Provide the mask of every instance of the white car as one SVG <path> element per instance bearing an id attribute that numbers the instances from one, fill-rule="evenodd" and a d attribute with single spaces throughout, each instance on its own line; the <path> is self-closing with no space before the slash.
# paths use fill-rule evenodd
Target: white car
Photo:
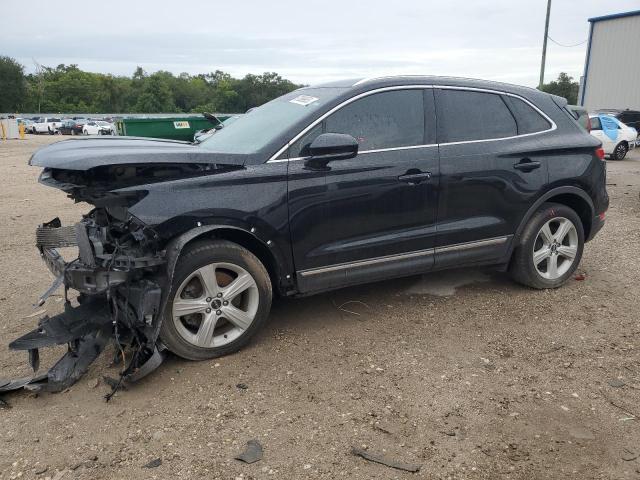
<path id="1" fill-rule="evenodd" d="M 57 132 L 57 129 L 61 126 L 62 120 L 59 118 L 44 117 L 46 118 L 40 118 L 38 121 L 34 122 L 31 128 L 32 133 L 48 133 L 52 135 Z"/>
<path id="2" fill-rule="evenodd" d="M 590 115 L 591 128 L 590 133 L 601 141 L 605 153 L 611 160 L 620 160 L 624 159 L 628 151 L 634 148 L 636 144 L 638 133 L 635 129 L 626 125 L 611 115 L 600 114 L 598 115 Z"/>
<path id="3" fill-rule="evenodd" d="M 104 121 L 90 121 L 84 124 L 83 131 L 83 135 L 115 135 L 115 129 L 113 125 L 108 122 Z"/>

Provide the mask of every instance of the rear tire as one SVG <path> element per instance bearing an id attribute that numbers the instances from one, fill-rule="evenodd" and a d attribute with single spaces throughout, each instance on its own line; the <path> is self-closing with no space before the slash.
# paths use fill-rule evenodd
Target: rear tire
<path id="1" fill-rule="evenodd" d="M 272 288 L 269 274 L 258 258 L 240 245 L 223 240 L 199 242 L 186 248 L 180 257 L 176 266 L 160 332 L 160 338 L 170 351 L 183 358 L 191 360 L 204 360 L 230 354 L 244 347 L 265 322 L 269 314 L 272 298 Z"/>
<path id="2" fill-rule="evenodd" d="M 612 154 L 611 157 L 614 160 L 623 160 L 625 157 L 628 151 L 628 146 L 626 142 L 620 142 L 620 143 L 616 145 Z"/>
<path id="3" fill-rule="evenodd" d="M 561 204 L 545 203 L 532 217 L 527 224 L 521 236 L 519 245 L 515 249 L 510 266 L 510 272 L 513 279 L 517 282 L 536 289 L 547 289 L 560 287 L 572 276 L 580 262 L 584 246 L 584 229 L 580 218 L 573 209 Z"/>

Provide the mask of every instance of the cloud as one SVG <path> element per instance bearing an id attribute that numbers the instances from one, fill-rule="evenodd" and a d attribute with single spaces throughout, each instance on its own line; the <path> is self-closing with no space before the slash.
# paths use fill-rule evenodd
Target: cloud
<path id="1" fill-rule="evenodd" d="M 4 9 L 0 22 L 0 43 L 5 54 L 15 57 L 32 71 L 34 58 L 46 65 L 77 63 L 83 69 L 130 76 L 138 64 L 148 71 L 167 70 L 174 72 L 202 73 L 221 69 L 237 76 L 274 70 L 295 81 L 311 84 L 332 79 L 410 73 L 464 76 L 494 79 L 533 86 L 537 84 L 545 9 L 544 2 L 531 0 L 516 2 L 506 0 L 453 2 L 409 0 L 395 3 L 381 0 L 350 2 L 327 0 L 263 2 L 245 0 L 240 2 L 203 2 L 193 5 L 164 0 L 127 2 L 111 0 L 108 8 L 88 3 L 81 9 L 62 9 L 50 2 L 38 1 L 28 10 L 14 1 Z M 573 2 L 553 2 L 551 33 L 556 40 L 572 44 L 587 38 L 588 30 L 587 17 L 612 12 L 610 7 L 596 0 L 583 0 L 578 10 Z M 585 46 L 564 48 L 549 44 L 547 78 L 554 78 L 561 70 L 577 77 L 582 73 Z M 634 0 L 620 0 L 615 11 L 633 8 Z"/>

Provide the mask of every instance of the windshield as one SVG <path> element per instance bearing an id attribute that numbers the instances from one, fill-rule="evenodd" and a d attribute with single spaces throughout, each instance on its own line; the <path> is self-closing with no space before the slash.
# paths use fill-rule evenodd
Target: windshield
<path id="1" fill-rule="evenodd" d="M 250 111 L 239 117 L 230 124 L 225 123 L 224 127 L 209 138 L 203 141 L 200 146 L 209 150 L 221 153 L 238 154 L 246 154 L 257 153 L 275 139 L 306 117 L 311 116 L 316 111 L 345 91 L 340 88 L 309 88 L 295 91 L 280 97 Z"/>

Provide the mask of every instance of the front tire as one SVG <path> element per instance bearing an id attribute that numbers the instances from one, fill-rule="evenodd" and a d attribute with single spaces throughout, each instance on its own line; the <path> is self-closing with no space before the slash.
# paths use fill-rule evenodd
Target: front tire
<path id="1" fill-rule="evenodd" d="M 612 160 L 623 160 L 625 157 L 628 151 L 628 145 L 624 142 L 619 142 L 621 143 L 617 144 L 611 156 Z"/>
<path id="2" fill-rule="evenodd" d="M 199 242 L 187 248 L 181 255 L 176 266 L 159 336 L 166 347 L 178 356 L 191 360 L 205 360 L 233 353 L 246 345 L 265 322 L 269 314 L 272 298 L 272 288 L 269 274 L 258 258 L 240 245 L 225 240 L 217 240 L 208 242 Z"/>
<path id="3" fill-rule="evenodd" d="M 580 262 L 584 246 L 584 229 L 580 218 L 574 210 L 562 204 L 546 203 L 534 214 L 527 224 L 521 236 L 520 243 L 514 252 L 510 267 L 510 272 L 513 279 L 519 283 L 537 289 L 547 289 L 560 287 L 572 276 Z"/>

